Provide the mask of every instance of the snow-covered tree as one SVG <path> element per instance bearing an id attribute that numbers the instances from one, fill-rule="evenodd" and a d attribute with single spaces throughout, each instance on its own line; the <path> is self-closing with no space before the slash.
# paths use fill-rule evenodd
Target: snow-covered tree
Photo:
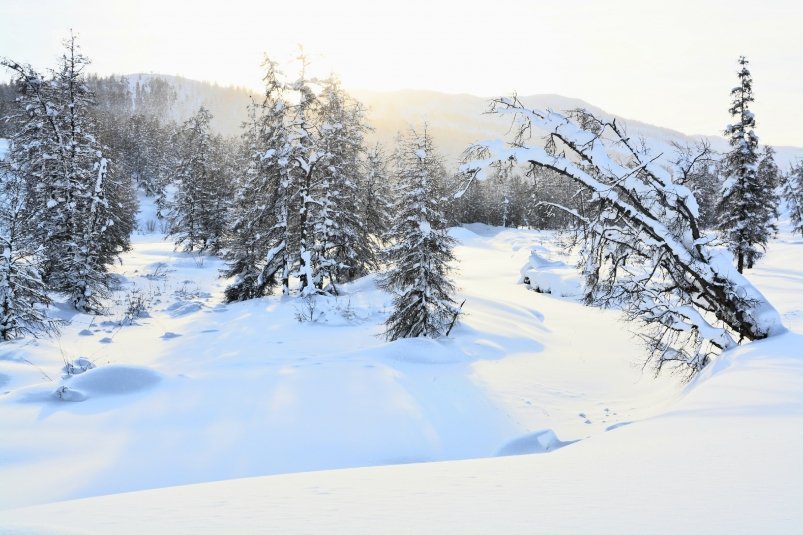
<path id="1" fill-rule="evenodd" d="M 738 271 L 742 272 L 762 256 L 769 239 L 777 230 L 774 220 L 777 216 L 777 199 L 774 193 L 774 184 L 762 182 L 758 172 L 758 138 L 755 133 L 755 116 L 749 108 L 754 99 L 752 89 L 752 76 L 747 68 L 748 60 L 742 56 L 739 60 L 740 69 L 738 73 L 739 84 L 731 90 L 732 102 L 729 112 L 737 121 L 726 128 L 725 132 L 732 148 L 723 159 L 725 178 L 718 207 L 718 227 L 735 258 Z"/>
<path id="2" fill-rule="evenodd" d="M 283 96 L 283 84 L 279 81 L 275 63 L 267 60 L 266 89 L 263 102 L 251 104 L 249 111 L 250 119 L 244 134 L 248 163 L 238 187 L 226 256 L 229 264 L 223 275 L 237 278 L 226 290 L 226 297 L 229 302 L 261 297 L 269 293 L 277 284 L 281 284 L 284 295 L 290 294 L 289 280 L 295 261 L 292 251 L 295 246 L 291 227 L 292 203 L 293 199 L 290 155 L 291 149 L 285 122 L 288 106 Z"/>
<path id="3" fill-rule="evenodd" d="M 367 152 L 363 165 L 362 182 L 358 194 L 358 207 L 360 211 L 361 223 L 360 227 L 364 235 L 364 240 L 373 244 L 372 252 L 378 249 L 389 227 L 393 200 L 393 194 L 391 188 L 391 179 L 386 156 L 381 146 L 376 145 Z"/>
<path id="4" fill-rule="evenodd" d="M 197 113 L 185 122 L 174 139 L 176 151 L 176 162 L 171 174 L 171 181 L 176 185 L 176 192 L 168 216 L 170 227 L 169 234 L 176 236 L 176 246 L 188 252 L 197 251 L 201 252 L 210 251 L 214 253 L 219 250 L 226 223 L 226 201 L 230 178 L 222 161 L 222 156 L 225 152 L 222 139 L 213 135 L 210 129 L 211 114 L 202 106 Z"/>
<path id="5" fill-rule="evenodd" d="M 8 340 L 28 335 L 36 336 L 57 333 L 58 321 L 47 317 L 46 308 L 51 302 L 42 275 L 44 264 L 41 245 L 37 244 L 32 227 L 35 223 L 27 201 L 27 185 L 22 177 L 17 173 L 13 162 L 19 160 L 12 155 L 19 148 L 13 145 L 7 161 L 0 155 L 0 340 Z"/>
<path id="6" fill-rule="evenodd" d="M 363 157 L 365 153 L 364 135 L 367 129 L 363 107 L 345 94 L 336 78 L 332 77 L 323 83 L 320 99 L 319 153 L 318 174 L 315 186 L 315 197 L 320 201 L 315 214 L 314 228 L 318 268 L 321 272 L 321 290 L 337 294 L 337 284 L 349 281 L 366 274 L 377 266 L 372 242 L 363 230 L 364 224 L 360 191 L 363 184 Z"/>
<path id="7" fill-rule="evenodd" d="M 639 334 L 644 340 L 658 371 L 668 364 L 679 364 L 691 374 L 701 370 L 715 352 L 733 347 L 743 339 L 752 340 L 764 338 L 780 331 L 782 327 L 777 313 L 748 281 L 734 269 L 725 251 L 709 247 L 714 238 L 705 234 L 700 224 L 697 203 L 691 191 L 677 180 L 684 174 L 672 162 L 662 161 L 646 147 L 635 146 L 619 123 L 598 118 L 584 110 L 575 110 L 566 115 L 555 112 L 529 109 L 514 97 L 495 100 L 492 108 L 496 113 L 513 115 L 517 134 L 511 144 L 497 142 L 474 148 L 475 161 L 467 166 L 482 176 L 484 169 L 509 159 L 554 171 L 578 185 L 591 202 L 582 211 L 569 210 L 582 223 L 583 269 L 586 279 L 587 302 L 600 305 L 624 308 L 627 317 L 640 323 Z M 547 132 L 543 147 L 532 142 L 532 131 Z"/>
<path id="8" fill-rule="evenodd" d="M 714 154 L 709 143 L 703 141 L 690 145 L 682 145 L 673 143 L 676 155 L 673 165 L 678 172 L 677 182 L 689 188 L 697 201 L 699 212 L 698 220 L 703 229 L 711 229 L 715 227 L 717 214 L 717 205 L 720 199 L 721 185 Z"/>
<path id="9" fill-rule="evenodd" d="M 77 310 L 88 312 L 99 312 L 109 291 L 108 267 L 120 252 L 128 248 L 130 231 L 134 224 L 135 198 L 129 181 L 116 180 L 104 147 L 98 140 L 93 115 L 93 96 L 85 81 L 84 71 L 89 61 L 80 51 L 74 35 L 65 41 L 65 52 L 58 67 L 48 80 L 30 67 L 6 59 L 2 63 L 14 72 L 18 90 L 19 128 L 14 135 L 14 143 L 20 148 L 16 165 L 29 187 L 28 200 L 35 208 L 37 238 L 44 247 L 47 261 L 46 278 L 49 287 L 66 295 Z"/>
<path id="10" fill-rule="evenodd" d="M 280 282 L 285 296 L 291 292 L 291 279 L 297 282 L 300 295 L 336 294 L 338 285 L 363 275 L 376 267 L 374 243 L 364 229 L 364 136 L 366 129 L 363 107 L 344 92 L 334 76 L 323 81 L 307 78 L 305 62 L 297 81 L 285 82 L 272 61 L 267 60 L 266 90 L 264 102 L 250 107 L 250 117 L 244 137 L 249 161 L 243 180 L 239 183 L 234 217 L 227 244 L 229 267 L 224 274 L 237 278 L 227 291 L 228 300 L 241 300 L 263 295 Z"/>
<path id="11" fill-rule="evenodd" d="M 389 245 L 384 252 L 384 258 L 391 265 L 380 281 L 380 286 L 395 294 L 393 310 L 386 322 L 386 335 L 389 340 L 422 336 L 435 338 L 447 334 L 459 312 L 454 300 L 455 287 L 448 275 L 454 257 L 452 251 L 455 241 L 447 234 L 446 221 L 442 205 L 441 185 L 447 175 L 441 159 L 435 152 L 431 137 L 425 128 L 420 136 L 414 132 L 402 139 L 394 154 L 394 176 L 398 189 L 393 221 L 386 238 Z"/>
<path id="12" fill-rule="evenodd" d="M 803 236 L 803 163 L 799 163 L 784 176 L 782 187 L 782 194 L 788 208 L 793 229 L 793 231 Z"/>

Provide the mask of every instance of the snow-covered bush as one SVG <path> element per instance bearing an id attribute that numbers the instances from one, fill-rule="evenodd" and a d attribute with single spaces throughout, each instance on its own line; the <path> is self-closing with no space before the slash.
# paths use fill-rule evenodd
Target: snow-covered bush
<path id="1" fill-rule="evenodd" d="M 80 357 L 70 362 L 66 362 L 62 369 L 62 376 L 65 378 L 80 374 L 96 367 L 94 363 L 85 357 Z"/>

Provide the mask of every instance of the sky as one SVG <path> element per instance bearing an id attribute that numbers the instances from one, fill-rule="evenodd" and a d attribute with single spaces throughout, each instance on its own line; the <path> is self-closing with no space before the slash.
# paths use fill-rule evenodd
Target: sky
<path id="1" fill-rule="evenodd" d="M 60 43 L 71 28 L 78 34 L 83 50 L 93 61 L 92 69 L 100 74 L 159 73 L 256 88 L 261 87 L 261 63 L 265 54 L 286 64 L 287 71 L 301 44 L 316 70 L 338 74 L 347 88 L 374 90 L 422 89 L 487 96 L 552 93 L 582 99 L 613 113 L 693 134 L 720 134 L 729 121 L 729 91 L 736 83 L 736 59 L 747 55 L 753 75 L 758 136 L 766 144 L 803 146 L 803 2 L 790 0 L 674 0 L 670 1 L 596 0 L 511 0 L 473 1 L 406 0 L 402 2 L 343 0 L 305 0 L 301 1 L 197 0 L 0 0 L 0 55 L 43 68 L 53 65 L 60 52 Z"/>

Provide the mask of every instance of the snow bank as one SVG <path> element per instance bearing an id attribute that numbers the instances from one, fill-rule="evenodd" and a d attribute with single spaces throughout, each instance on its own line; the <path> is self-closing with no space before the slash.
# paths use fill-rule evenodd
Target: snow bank
<path id="1" fill-rule="evenodd" d="M 528 261 L 521 270 L 521 281 L 530 289 L 540 293 L 552 294 L 558 297 L 566 297 L 573 298 L 582 295 L 582 284 L 576 268 L 558 260 L 550 260 L 541 246 L 532 250 Z"/>
<path id="2" fill-rule="evenodd" d="M 516 439 L 505 445 L 498 453 L 499 456 L 520 455 L 529 454 L 546 453 L 576 442 L 577 441 L 561 441 L 551 428 L 532 433 Z"/>
<path id="3" fill-rule="evenodd" d="M 152 370 L 142 367 L 118 365 L 107 365 L 109 366 L 98 367 L 64 381 L 65 386 L 84 392 L 90 396 L 102 396 L 130 394 L 146 390 L 156 385 L 161 379 L 160 375 Z"/>

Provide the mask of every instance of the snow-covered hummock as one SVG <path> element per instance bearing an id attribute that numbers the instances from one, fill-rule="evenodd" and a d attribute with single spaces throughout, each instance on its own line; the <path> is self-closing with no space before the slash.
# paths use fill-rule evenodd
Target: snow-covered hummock
<path id="1" fill-rule="evenodd" d="M 748 275 L 777 308 L 790 332 L 725 353 L 694 384 L 683 386 L 666 376 L 655 380 L 639 368 L 640 348 L 617 320 L 617 313 L 584 307 L 569 299 L 528 291 L 518 280 L 532 250 L 557 263 L 562 258 L 545 234 L 474 225 L 452 231 L 461 265 L 454 277 L 466 300 L 464 322 L 444 341 L 416 339 L 387 343 L 378 338 L 390 299 L 368 277 L 346 286 L 343 298 L 321 298 L 319 322 L 296 323 L 298 302 L 277 297 L 219 306 L 224 281 L 216 279 L 219 262 L 172 252 L 171 245 L 143 235 L 123 260 L 124 283 L 161 292 L 146 316 L 123 328 L 79 315 L 60 341 L 66 357 L 88 356 L 98 367 L 62 379 L 63 359 L 55 341 L 13 343 L 0 346 L 0 533 L 701 533 L 793 533 L 803 522 L 803 370 L 803 243 L 786 235 L 771 244 L 767 258 Z M 197 303 L 197 309 L 174 315 L 176 303 Z M 54 397 L 63 385 L 71 389 L 70 402 Z M 375 466 L 318 472 L 307 470 Z M 139 489 L 157 489 L 131 494 L 114 494 Z"/>

